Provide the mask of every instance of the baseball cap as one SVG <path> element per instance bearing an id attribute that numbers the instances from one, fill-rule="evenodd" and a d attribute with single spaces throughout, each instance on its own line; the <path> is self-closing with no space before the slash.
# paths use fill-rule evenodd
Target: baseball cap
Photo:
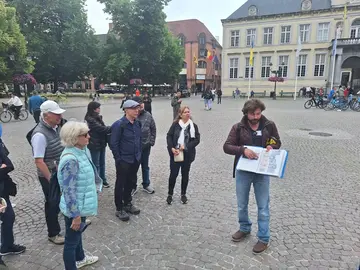
<path id="1" fill-rule="evenodd" d="M 140 104 L 137 102 L 133 100 L 128 100 L 126 101 L 125 101 L 123 105 L 123 109 L 135 108 L 139 106 Z"/>
<path id="2" fill-rule="evenodd" d="M 42 104 L 40 107 L 41 112 L 46 113 L 50 113 L 48 112 L 55 114 L 62 114 L 66 111 L 65 110 L 60 108 L 60 107 L 56 102 L 51 100 L 48 100 L 43 103 Z"/>
<path id="3" fill-rule="evenodd" d="M 140 104 L 143 103 L 143 99 L 140 97 L 136 96 L 132 98 L 132 100 Z"/>

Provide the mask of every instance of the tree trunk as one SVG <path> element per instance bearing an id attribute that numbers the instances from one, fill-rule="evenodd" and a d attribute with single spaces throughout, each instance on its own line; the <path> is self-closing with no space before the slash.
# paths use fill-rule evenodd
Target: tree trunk
<path id="1" fill-rule="evenodd" d="M 55 76 L 54 81 L 53 93 L 56 93 L 58 90 L 58 78 L 59 77 Z"/>
<path id="2" fill-rule="evenodd" d="M 21 97 L 22 95 L 21 94 L 20 85 L 14 84 L 14 93 L 16 96 Z"/>

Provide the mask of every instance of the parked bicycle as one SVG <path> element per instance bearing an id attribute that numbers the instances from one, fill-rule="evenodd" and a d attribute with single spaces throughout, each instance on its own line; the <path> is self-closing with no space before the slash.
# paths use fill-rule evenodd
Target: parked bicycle
<path id="1" fill-rule="evenodd" d="M 0 121 L 4 123 L 11 121 L 11 120 L 15 114 L 15 112 L 8 104 L 4 103 L 2 103 L 3 110 L 0 115 Z M 19 120 L 23 121 L 27 120 L 29 114 L 27 110 L 24 108 L 22 108 L 19 113 Z"/>
<path id="2" fill-rule="evenodd" d="M 333 99 L 323 108 L 327 111 L 333 110 L 335 109 L 343 111 L 347 110 L 349 108 L 349 104 L 348 100 L 344 99 L 340 98 L 342 99 Z"/>
<path id="3" fill-rule="evenodd" d="M 306 101 L 304 105 L 305 109 L 311 109 L 309 108 L 314 107 L 322 109 L 328 104 L 326 103 L 328 102 L 324 101 L 323 97 L 318 95 L 319 96 L 313 97 L 309 100 Z"/>

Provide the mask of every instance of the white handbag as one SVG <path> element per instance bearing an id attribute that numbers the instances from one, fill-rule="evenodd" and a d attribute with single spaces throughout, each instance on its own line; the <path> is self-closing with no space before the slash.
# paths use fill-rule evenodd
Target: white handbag
<path id="1" fill-rule="evenodd" d="M 174 156 L 174 161 L 177 162 L 183 162 L 184 160 L 184 155 L 183 151 L 180 151 L 178 155 Z"/>

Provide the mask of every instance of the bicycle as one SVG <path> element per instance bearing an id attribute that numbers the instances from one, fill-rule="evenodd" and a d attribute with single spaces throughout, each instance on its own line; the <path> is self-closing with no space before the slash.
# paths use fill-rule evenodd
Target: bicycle
<path id="1" fill-rule="evenodd" d="M 10 122 L 13 116 L 14 114 L 15 116 L 15 111 L 9 107 L 9 105 L 5 103 L 2 103 L 3 110 L 0 115 L 0 121 L 4 123 L 6 123 Z M 20 121 L 24 121 L 27 120 L 29 114 L 27 110 L 24 108 L 22 108 L 19 113 L 19 119 Z"/>
<path id="2" fill-rule="evenodd" d="M 306 109 L 310 109 L 312 107 L 316 107 L 322 109 L 326 106 L 326 103 L 321 96 L 320 96 L 315 97 L 317 98 L 313 97 L 309 100 L 307 100 L 304 104 L 304 108 Z"/>
<path id="3" fill-rule="evenodd" d="M 324 110 L 328 111 L 336 109 L 343 111 L 347 110 L 349 107 L 349 102 L 347 100 L 343 99 L 337 99 L 333 98 L 327 105 L 328 106 L 324 107 Z"/>

